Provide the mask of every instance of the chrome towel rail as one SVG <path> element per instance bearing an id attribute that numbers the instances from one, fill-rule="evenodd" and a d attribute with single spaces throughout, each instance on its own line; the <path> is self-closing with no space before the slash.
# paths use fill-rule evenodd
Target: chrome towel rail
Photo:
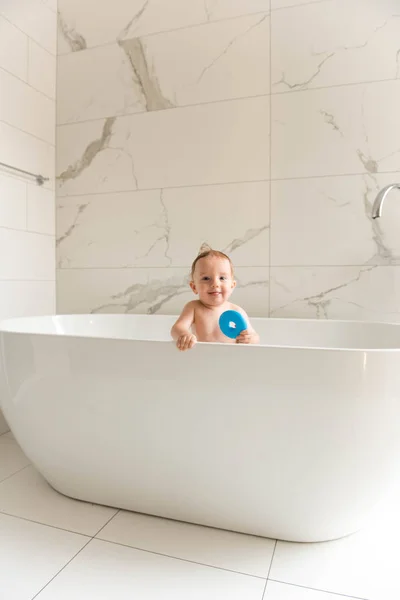
<path id="1" fill-rule="evenodd" d="M 0 166 L 26 175 L 35 178 L 36 182 L 39 186 L 43 185 L 45 181 L 49 181 L 49 178 L 45 177 L 40 174 L 36 174 L 13 166 L 2 162 L 0 162 Z"/>

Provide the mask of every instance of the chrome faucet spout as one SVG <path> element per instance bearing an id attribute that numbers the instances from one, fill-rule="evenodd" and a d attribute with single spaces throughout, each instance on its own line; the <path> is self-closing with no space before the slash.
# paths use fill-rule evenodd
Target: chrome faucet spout
<path id="1" fill-rule="evenodd" d="M 383 208 L 383 204 L 385 199 L 392 189 L 396 188 L 400 190 L 400 183 L 394 183 L 386 186 L 380 190 L 374 202 L 372 209 L 372 218 L 375 219 L 381 217 Z"/>

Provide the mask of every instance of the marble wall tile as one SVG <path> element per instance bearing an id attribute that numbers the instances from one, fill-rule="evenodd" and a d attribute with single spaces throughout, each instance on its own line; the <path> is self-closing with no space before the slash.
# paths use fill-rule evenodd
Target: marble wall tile
<path id="1" fill-rule="evenodd" d="M 0 321 L 9 318 L 25 317 L 34 315 L 37 316 L 55 314 L 55 286 L 54 281 L 0 281 Z"/>
<path id="2" fill-rule="evenodd" d="M 27 187 L 27 230 L 39 233 L 55 236 L 55 195 L 53 190 L 49 190 L 33 184 L 28 186 Z"/>
<path id="3" fill-rule="evenodd" d="M 166 2 L 162 0 L 115 0 L 111 3 L 106 1 L 100 3 L 96 0 L 85 0 L 83 10 L 81 0 L 59 0 L 59 53 L 64 54 L 149 34 L 188 27 L 211 21 L 264 12 L 268 12 L 270 8 L 270 0 L 170 0 Z"/>
<path id="4" fill-rule="evenodd" d="M 285 94 L 273 95 L 271 112 L 272 126 L 272 177 L 279 179 L 283 178 L 362 173 L 393 172 L 400 169 L 400 120 L 398 116 L 398 106 L 400 102 L 400 81 L 388 81 L 378 83 L 330 88 Z"/>
<path id="5" fill-rule="evenodd" d="M 58 0 L 41 0 L 43 4 L 55 12 L 57 12 L 57 10 Z"/>
<path id="6" fill-rule="evenodd" d="M 59 0 L 58 4 L 59 16 L 59 41 L 58 50 L 60 54 L 106 44 L 146 34 L 199 24 L 206 20 L 206 12 L 203 0 L 170 0 L 166 2 L 162 0 L 118 0 L 110 1 L 86 0 L 82 11 L 82 0 Z"/>
<path id="7" fill-rule="evenodd" d="M 5 71 L 0 70 L 0 90 L 2 90 L 0 97 L 0 120 L 31 134 L 50 144 L 55 144 L 55 102 L 48 98 L 14 76 Z"/>
<path id="8" fill-rule="evenodd" d="M 26 81 L 28 69 L 27 59 L 28 47 L 28 39 L 26 35 L 8 21 L 0 16 L 0 67 Z"/>
<path id="9" fill-rule="evenodd" d="M 236 266 L 264 266 L 269 264 L 269 182 L 258 182 L 146 191 L 59 198 L 57 210 L 57 259 L 59 268 L 115 268 L 181 266 L 189 268 L 203 242 L 228 253 Z"/>
<path id="10" fill-rule="evenodd" d="M 58 127 L 58 164 L 59 196 L 102 192 L 157 188 L 241 181 L 263 180 L 269 178 L 269 97 L 260 97 L 175 109 L 64 126 Z"/>
<path id="11" fill-rule="evenodd" d="M 55 266 L 55 242 L 53 237 L 30 232 L 7 229 L 0 229 L 0 255 L 2 259 L 0 262 L 0 280 L 54 280 Z"/>
<path id="12" fill-rule="evenodd" d="M 362 0 L 329 0 L 325 2 L 304 4 L 297 7 L 274 12 L 271 23 L 272 31 L 272 91 L 289 91 L 342 84 L 399 78 L 400 74 L 400 65 L 398 52 L 400 32 L 400 4 L 391 0 L 381 0 L 377 2 L 366 2 Z"/>
<path id="13" fill-rule="evenodd" d="M 272 226 L 271 231 L 271 264 L 275 266 L 282 265 L 371 265 L 400 264 L 400 239 L 398 225 L 400 221 L 400 203 L 393 198 L 385 204 L 385 215 L 381 219 L 373 220 L 371 215 L 372 205 L 377 194 L 383 186 L 400 179 L 400 174 L 373 175 L 368 174 L 351 176 L 272 181 L 271 200 Z"/>
<path id="14" fill-rule="evenodd" d="M 54 55 L 56 54 L 57 36 L 57 16 L 54 10 L 50 10 L 42 0 L 13 0 L 11 1 L 2 1 L 0 4 L 0 15 L 5 18 L 23 32 Z"/>
<path id="15" fill-rule="evenodd" d="M 52 180 L 44 185 L 47 187 L 54 187 L 54 177 L 55 149 L 53 145 L 44 142 L 5 123 L 0 122 L 0 161 L 35 173 L 40 173 Z"/>
<path id="16" fill-rule="evenodd" d="M 28 83 L 33 87 L 54 100 L 56 96 L 56 57 L 40 46 L 32 40 L 29 40 Z M 53 113 L 51 118 L 55 118 Z M 54 120 L 53 122 L 53 130 L 54 128 Z"/>
<path id="17" fill-rule="evenodd" d="M 109 270 L 97 269 L 62 269 L 57 272 L 57 313 L 121 313 L 178 314 L 186 302 L 195 298 L 188 285 L 188 268 L 165 268 L 163 269 L 113 269 Z M 237 268 L 238 285 L 231 300 L 240 305 L 252 316 L 268 316 L 268 268 L 259 267 L 247 268 Z M 76 288 L 80 290 L 80 295 L 75 293 Z"/>
<path id="18" fill-rule="evenodd" d="M 116 44 L 97 47 L 83 51 L 59 56 L 57 63 L 57 124 L 63 124 L 146 111 L 146 107 L 140 84 L 131 64 L 128 56 L 120 45 Z"/>
<path id="19" fill-rule="evenodd" d="M 271 308 L 270 313 L 272 317 L 329 318 L 400 322 L 400 308 L 398 300 L 400 296 L 400 268 L 396 266 L 326 267 L 271 267 Z"/>
<path id="20" fill-rule="evenodd" d="M 209 21 L 213 20 L 229 18 L 247 14 L 266 12 L 270 10 L 270 0 L 204 0 L 207 17 Z"/>
<path id="21" fill-rule="evenodd" d="M 314 3 L 318 3 L 320 2 L 325 4 L 325 3 L 329 1 L 330 0 L 271 0 L 271 10 L 284 8 L 287 7 L 297 6 Z"/>
<path id="22" fill-rule="evenodd" d="M 269 93 L 269 17 L 265 14 L 257 14 L 159 34 L 124 40 L 118 43 L 60 56 L 58 60 L 58 124 L 75 122 L 99 118 L 235 98 L 261 95 Z"/>
<path id="23" fill-rule="evenodd" d="M 0 174 L 0 227 L 4 227 L 14 229 L 20 229 L 22 230 L 26 228 L 26 203 L 27 187 L 25 182 L 11 176 Z"/>

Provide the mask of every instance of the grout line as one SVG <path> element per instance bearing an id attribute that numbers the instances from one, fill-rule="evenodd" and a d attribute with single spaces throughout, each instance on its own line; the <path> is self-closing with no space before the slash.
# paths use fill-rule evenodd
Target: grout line
<path id="1" fill-rule="evenodd" d="M 179 557 L 171 555 L 156 551 L 138 547 L 101 538 L 96 537 L 95 539 L 107 543 L 133 549 L 142 552 L 144 552 L 158 556 L 166 557 L 171 559 L 202 566 L 215 569 L 226 572 L 236 573 L 244 576 L 258 579 L 265 580 L 265 577 L 260 576 L 247 573 L 213 565 Z"/>
<path id="2" fill-rule="evenodd" d="M 116 116 L 111 114 L 102 117 L 98 117 L 70 123 L 58 123 L 56 127 L 60 128 L 71 127 L 88 123 L 99 122 L 103 122 L 111 118 L 115 118 L 119 121 L 125 119 L 139 117 L 150 118 L 150 115 L 157 113 L 171 112 L 175 111 L 188 110 L 193 108 L 225 103 L 238 102 L 242 102 L 245 100 L 268 98 L 272 95 L 269 93 L 264 94 L 256 94 L 248 96 L 232 98 L 212 100 L 204 102 L 178 106 L 173 106 L 166 108 L 151 110 L 144 110 Z"/>
<path id="3" fill-rule="evenodd" d="M 35 135 L 30 132 L 24 130 L 14 124 L 8 122 L 3 119 L 0 119 L 0 123 L 4 123 L 4 124 L 29 136 L 39 141 L 47 146 L 52 148 L 55 149 L 55 144 L 53 144 Z M 50 189 L 47 186 L 46 189 Z"/>
<path id="4" fill-rule="evenodd" d="M 392 264 L 367 264 L 362 264 L 329 265 L 322 264 L 314 265 L 310 264 L 292 265 L 294 264 L 286 265 L 239 265 L 235 264 L 235 270 L 250 269 L 267 269 L 271 266 L 271 269 L 290 269 L 294 268 L 303 269 L 330 269 L 363 268 L 368 269 L 369 267 L 380 268 L 396 268 L 400 267 L 400 263 Z M 152 270 L 163 270 L 167 271 L 176 270 L 186 270 L 190 269 L 190 265 L 185 266 L 179 265 L 165 265 L 161 266 L 142 266 L 120 267 L 108 267 L 104 266 L 96 267 L 56 267 L 59 272 L 77 271 L 129 271 Z M 55 280 L 31 280 L 21 279 L 17 280 L 11 279 L 0 279 L 0 283 L 4 281 L 49 281 L 53 282 Z"/>
<path id="5" fill-rule="evenodd" d="M 10 71 L 3 66 L 0 66 L 0 70 L 6 73 L 10 76 L 16 79 L 47 99 L 51 101 L 55 104 L 55 98 L 49 96 L 41 90 L 35 87 L 29 82 L 30 76 L 30 60 L 29 43 L 28 45 L 28 60 L 27 65 L 28 69 L 27 72 L 28 80 L 25 80 L 14 73 Z"/>
<path id="6" fill-rule="evenodd" d="M 298 584 L 291 583 L 285 582 L 278 580 L 272 579 L 268 580 L 279 584 L 286 585 L 303 589 L 311 590 L 338 596 L 338 598 L 349 598 L 352 600 L 371 600 L 364 597 L 360 597 L 347 594 L 344 594 L 337 592 L 330 591 L 318 588 L 310 587 Z"/>
<path id="7" fill-rule="evenodd" d="M 0 514 L 14 518 L 23 520 L 32 523 L 40 525 L 61 531 L 67 532 L 72 534 L 77 535 L 84 537 L 89 538 L 89 542 L 94 537 L 88 534 L 82 533 L 53 525 L 25 517 L 6 512 L 7 511 L 0 510 Z M 31 464 L 27 466 L 32 466 Z"/>
<path id="8" fill-rule="evenodd" d="M 56 55 L 54 54 L 40 43 L 30 36 L 27 32 L 23 30 L 17 25 L 13 22 L 1 12 L 0 13 L 0 18 L 2 18 L 22 33 L 29 39 L 33 41 L 44 50 L 51 56 L 55 57 Z M 54 11 L 52 11 L 47 6 L 46 8 L 51 11 L 54 15 Z"/>
<path id="9" fill-rule="evenodd" d="M 202 187 L 213 187 L 231 185 L 247 185 L 255 183 L 264 183 L 271 182 L 271 184 L 276 182 L 299 181 L 319 179 L 355 177 L 363 177 L 371 175 L 368 171 L 353 173 L 344 173 L 317 175 L 312 175 L 285 177 L 272 177 L 263 179 L 249 180 L 235 180 L 223 182 L 203 183 L 188 184 L 171 186 L 160 186 L 152 188 L 140 188 L 121 190 L 99 192 L 81 193 L 63 195 L 57 194 L 57 200 L 90 196 L 139 193 L 164 190 L 187 189 Z M 391 175 L 396 175 L 400 176 L 400 169 L 393 171 L 384 171 L 376 173 L 374 177 L 381 177 Z"/>
<path id="10" fill-rule="evenodd" d="M 285 10 L 293 8 L 296 8 L 300 6 L 304 6 L 314 4 L 320 4 L 320 3 L 328 1 L 329 0 L 311 0 L 309 1 L 305 1 L 301 3 L 284 6 L 273 8 L 272 7 L 271 12 L 274 11 L 278 11 Z"/>
<path id="11" fill-rule="evenodd" d="M 269 256 L 268 257 L 269 266 L 268 277 L 269 283 L 271 279 L 271 260 L 272 238 L 273 233 L 272 228 L 272 183 L 271 179 L 272 171 L 272 101 L 270 101 L 269 110 L 269 187 L 269 224 L 268 247 Z M 269 25 L 269 89 L 272 90 L 272 19 L 273 17 L 271 13 Z M 271 284 L 268 287 L 268 317 L 271 313 Z M 271 0 L 270 1 L 270 10 L 271 8 Z M 263 592 L 265 593 L 266 586 Z"/>
<path id="12" fill-rule="evenodd" d="M 209 21 L 202 21 L 200 22 L 166 30 L 155 31 L 138 35 L 133 35 L 129 37 L 124 37 L 123 41 L 134 39 L 141 39 L 154 36 L 172 33 L 176 32 L 205 26 L 223 22 L 236 20 L 261 15 L 269 16 L 271 11 L 265 10 L 250 13 L 246 13 L 230 17 L 226 17 Z M 104 43 L 91 46 L 82 50 L 59 53 L 58 57 L 70 56 L 82 52 L 86 52 L 100 48 L 119 44 L 115 39 Z M 63 13 L 60 11 L 61 17 Z"/>
<path id="13" fill-rule="evenodd" d="M 273 551 L 269 568 L 265 585 L 263 595 L 261 600 L 264 600 L 265 594 L 267 587 L 269 579 L 269 576 L 272 568 L 272 564 L 274 559 L 275 553 L 277 546 L 277 540 L 275 540 L 275 543 Z"/>
<path id="14" fill-rule="evenodd" d="M 116 511 L 104 525 L 92 536 L 94 538 L 92 539 L 97 539 L 97 537 L 102 530 L 121 512 L 121 509 L 117 509 Z"/>
<path id="15" fill-rule="evenodd" d="M 29 467 L 32 466 L 30 462 L 29 464 L 16 471 L 8 476 L 1 480 L 0 481 L 0 487 L 1 485 L 1 484 L 15 475 L 19 473 Z M 0 509 L 0 513 L 4 514 L 8 514 L 7 513 L 3 513 Z M 15 442 L 18 447 L 19 447 L 17 443 Z M 8 515 L 11 516 L 15 516 L 13 515 Z M 10 440 L 13 441 L 14 443 L 14 440 Z"/>
<path id="16" fill-rule="evenodd" d="M 33 596 L 31 600 L 33 600 L 38 597 L 45 588 L 57 577 L 86 547 L 92 540 L 94 538 L 90 538 L 79 551 L 75 553 L 69 561 L 51 578 L 37 593 Z"/>
<path id="17" fill-rule="evenodd" d="M 55 238 L 55 234 L 50 234 L 33 230 L 27 229 L 29 228 L 21 229 L 15 228 L 3 226 L 4 225 L 0 225 L 0 230 L 4 229 L 5 230 L 23 232 L 21 233 L 26 233 L 48 237 Z"/>
<path id="18" fill-rule="evenodd" d="M 352 86 L 356 86 L 375 85 L 387 82 L 400 82 L 399 78 L 383 79 L 344 83 L 324 86 L 318 86 L 302 89 L 296 89 L 279 91 L 275 92 L 271 91 L 265 94 L 256 94 L 231 98 L 216 99 L 207 101 L 169 107 L 152 110 L 142 110 L 130 112 L 124 114 L 114 115 L 110 114 L 100 117 L 92 118 L 70 122 L 58 122 L 56 127 L 69 127 L 99 121 L 104 121 L 111 118 L 115 118 L 119 120 L 126 118 L 136 117 L 158 113 L 188 109 L 195 107 L 205 106 L 231 102 L 237 102 L 260 98 L 271 98 L 275 96 L 289 95 L 293 94 L 313 92 L 328 89 L 333 89 Z M 273 84 L 271 79 L 270 84 L 270 90 L 272 90 Z M 272 64 L 270 69 L 272 77 Z M 324 2 L 329 0 L 320 0 Z M 270 37 L 270 46 L 271 44 L 271 35 Z M 54 100 L 47 96 L 50 100 Z"/>
<path id="19" fill-rule="evenodd" d="M 275 96 L 284 95 L 317 91 L 327 89 L 332 89 L 355 86 L 359 86 L 372 85 L 379 84 L 387 82 L 400 82 L 398 76 L 393 78 L 387 78 L 381 79 L 367 80 L 355 82 L 339 83 L 330 85 L 318 86 L 307 87 L 301 88 L 301 84 L 299 84 L 299 89 L 293 89 L 271 92 L 271 96 Z M 271 90 L 273 85 L 271 80 Z M 324 2 L 329 0 L 320 0 Z"/>

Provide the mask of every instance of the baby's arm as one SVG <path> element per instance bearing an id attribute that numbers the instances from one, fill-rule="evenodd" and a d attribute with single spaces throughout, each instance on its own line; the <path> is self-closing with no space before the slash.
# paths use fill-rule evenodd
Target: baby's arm
<path id="1" fill-rule="evenodd" d="M 236 343 L 245 344 L 259 344 L 260 340 L 259 335 L 255 331 L 252 326 L 249 318 L 245 311 L 241 307 L 237 307 L 234 309 L 239 311 L 245 319 L 248 325 L 247 329 L 242 331 L 236 338 Z"/>
<path id="2" fill-rule="evenodd" d="M 181 314 L 171 329 L 171 335 L 176 343 L 178 349 L 182 351 L 192 348 L 197 341 L 196 336 L 191 331 L 191 327 L 194 323 L 195 309 L 195 302 L 189 302 L 184 308 Z"/>

